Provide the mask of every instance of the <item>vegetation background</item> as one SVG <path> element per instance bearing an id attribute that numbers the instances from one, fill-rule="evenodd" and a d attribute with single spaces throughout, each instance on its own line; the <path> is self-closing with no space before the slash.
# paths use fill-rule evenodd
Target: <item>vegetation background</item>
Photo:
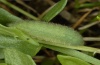
<path id="1" fill-rule="evenodd" d="M 93 47 L 100 48 L 100 23 L 99 19 L 100 15 L 100 0 L 68 0 L 68 2 L 65 8 L 55 17 L 51 20 L 51 22 L 67 26 L 71 27 L 76 30 L 82 35 L 85 42 L 85 45 L 88 46 Z M 41 17 L 46 10 L 60 0 L 7 0 L 14 5 L 17 5 L 15 6 L 19 7 L 25 11 L 26 11 L 30 14 L 36 17 L 41 18 Z M 38 65 L 45 65 L 47 61 L 48 65 L 56 64 L 54 65 L 59 65 L 58 62 L 54 62 L 56 56 L 58 52 L 48 49 L 44 49 L 40 51 L 37 55 L 37 56 L 33 58 Z M 15 15 L 25 20 L 32 20 L 32 18 L 28 17 L 17 11 L 9 7 L 2 3 L 0 3 L 0 7 L 1 7 L 5 9 L 14 15 Z M 95 54 L 95 58 L 96 58 L 100 59 L 100 54 Z"/>

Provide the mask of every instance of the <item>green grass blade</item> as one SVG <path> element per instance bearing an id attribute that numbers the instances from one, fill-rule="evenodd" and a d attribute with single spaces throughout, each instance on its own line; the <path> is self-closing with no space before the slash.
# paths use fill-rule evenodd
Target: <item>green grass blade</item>
<path id="1" fill-rule="evenodd" d="M 89 47 L 85 46 L 71 46 L 70 44 L 70 46 L 66 44 L 62 45 L 63 44 L 55 44 L 57 45 L 50 43 L 45 45 L 49 45 L 52 46 L 50 45 L 54 46 L 59 47 L 72 49 L 79 50 L 83 51 L 92 52 L 100 53 L 100 49 L 98 48 Z M 41 43 L 44 44 L 46 43 Z"/>
<path id="2" fill-rule="evenodd" d="M 87 62 L 91 63 L 95 65 L 100 65 L 100 60 L 97 59 L 85 54 L 75 50 L 64 48 L 52 46 L 48 45 L 44 45 L 45 47 L 56 51 L 60 52 L 64 54 L 68 54 L 67 55 L 75 57 L 83 60 Z"/>
<path id="3" fill-rule="evenodd" d="M 67 2 L 67 0 L 62 0 L 60 1 L 51 7 L 47 10 L 46 11 L 44 15 L 41 19 L 41 20 L 46 21 L 48 22 L 52 19 L 58 14 L 62 11 L 65 6 Z"/>
<path id="4" fill-rule="evenodd" d="M 28 17 L 29 17 L 34 20 L 40 20 L 38 18 L 30 14 L 18 7 L 8 2 L 6 1 L 8 0 L 0 0 L 0 2 L 1 2 L 10 7 L 19 12 Z"/>
<path id="5" fill-rule="evenodd" d="M 8 65 L 36 65 L 32 58 L 30 58 L 32 57 L 19 51 L 15 49 L 11 48 L 6 48 L 5 50 L 4 48 L 5 61 Z"/>
<path id="6" fill-rule="evenodd" d="M 22 19 L 13 15 L 5 10 L 1 8 L 0 9 L 0 23 L 3 24 L 11 23 L 16 22 L 22 21 Z"/>
<path id="7" fill-rule="evenodd" d="M 90 64 L 78 58 L 70 56 L 62 55 L 57 55 L 58 59 L 62 65 L 90 65 Z"/>
<path id="8" fill-rule="evenodd" d="M 92 3 L 88 3 L 80 4 L 79 8 L 88 8 L 86 7 L 91 8 L 95 7 L 100 6 L 100 2 L 94 2 Z"/>

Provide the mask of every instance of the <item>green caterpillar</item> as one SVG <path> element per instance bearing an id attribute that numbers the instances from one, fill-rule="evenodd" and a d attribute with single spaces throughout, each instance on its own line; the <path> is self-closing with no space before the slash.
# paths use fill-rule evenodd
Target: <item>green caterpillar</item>
<path id="1" fill-rule="evenodd" d="M 84 45 L 84 42 L 80 34 L 72 29 L 66 26 L 64 26 L 57 24 L 42 22 L 34 21 L 36 22 L 32 21 L 28 21 L 26 22 L 16 23 L 9 26 L 14 27 L 18 29 L 19 29 L 30 36 L 34 39 L 38 41 L 40 43 L 48 43 L 46 44 L 50 43 L 51 45 L 51 43 L 56 44 L 62 44 L 73 45 L 77 46 L 80 45 Z"/>

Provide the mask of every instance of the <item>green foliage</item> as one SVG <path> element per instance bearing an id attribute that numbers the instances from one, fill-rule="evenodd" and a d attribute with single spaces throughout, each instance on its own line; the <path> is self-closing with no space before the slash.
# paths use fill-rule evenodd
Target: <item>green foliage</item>
<path id="1" fill-rule="evenodd" d="M 21 21 L 23 20 L 15 16 L 1 8 L 0 9 L 0 23 L 6 25 L 4 24 L 11 23 Z"/>
<path id="2" fill-rule="evenodd" d="M 63 10 L 68 0 L 61 0 L 58 2 L 47 10 L 46 10 L 44 14 L 41 18 L 42 20 L 48 22 L 52 19 Z"/>
<path id="3" fill-rule="evenodd" d="M 29 22 L 25 22 L 15 23 L 11 24 L 10 27 L 5 27 L 3 29 L 3 25 L 1 28 L 3 30 L 5 28 L 10 32 L 13 32 L 13 34 L 17 35 L 19 38 L 20 39 L 24 41 L 25 41 L 26 38 L 27 40 L 27 37 L 25 37 L 26 35 L 31 36 L 31 38 L 40 43 L 45 43 L 46 45 L 43 44 L 45 47 L 50 46 L 50 49 L 56 50 L 60 52 L 60 51 L 59 49 L 62 49 L 61 51 L 64 51 L 63 50 L 62 48 L 64 45 L 64 49 L 65 47 L 67 50 L 67 46 L 83 45 L 84 43 L 81 36 L 75 31 L 72 29 L 68 27 L 59 25 L 56 24 L 56 25 L 52 23 L 40 22 L 36 21 L 38 22 L 31 21 L 27 21 Z M 19 33 L 21 32 L 21 31 L 25 33 L 24 35 Z M 9 45 L 7 44 L 9 48 L 9 46 L 15 47 L 11 45 L 13 44 Z M 60 48 L 58 49 L 55 49 L 56 48 Z M 15 30 L 18 29 L 18 31 Z M 5 40 L 7 41 L 8 40 L 10 39 Z M 25 49 L 22 47 L 21 47 L 21 48 Z M 25 39 L 21 39 L 24 38 L 25 38 Z M 14 43 L 16 44 L 15 41 Z M 7 45 L 2 45 L 5 46 Z M 54 46 L 56 47 L 51 47 Z M 59 31 L 59 35 L 58 33 Z M 70 33 L 71 31 L 71 35 Z M 6 43 L 8 42 L 4 42 Z M 17 47 L 19 47 L 18 45 Z M 82 59 L 84 59 L 83 57 Z M 90 62 L 89 60 L 88 62 Z M 21 37 L 23 38 L 20 38 Z M 21 43 L 22 45 L 22 42 Z"/>
<path id="4" fill-rule="evenodd" d="M 12 36 L 16 38 L 23 39 L 21 40 L 27 41 L 30 43 L 37 45 L 40 45 L 32 39 L 31 38 L 31 37 L 26 34 L 25 33 L 21 31 L 16 28 L 12 28 L 6 27 L 2 25 L 0 25 L 0 33 L 4 35 Z M 29 40 L 27 40 L 27 39 L 28 39 Z"/>
<path id="5" fill-rule="evenodd" d="M 3 24 L 9 25 L 9 27 L 8 27 L 1 25 L 0 26 L 0 59 L 5 59 L 5 63 L 1 64 L 2 65 L 36 65 L 32 58 L 31 57 L 35 56 L 40 50 L 42 46 L 59 52 L 65 54 L 65 56 L 61 55 L 58 55 L 58 58 L 62 65 L 81 65 L 90 65 L 89 63 L 96 65 L 100 65 L 100 60 L 99 60 L 88 55 L 84 53 L 77 51 L 78 50 L 79 50 L 91 52 L 97 52 L 99 49 L 88 47 L 84 46 L 84 42 L 81 35 L 77 32 L 73 30 L 73 29 L 66 26 L 58 25 L 59 24 L 48 23 L 40 21 L 25 21 L 9 13 L 2 9 L 0 9 L 0 23 Z M 53 6 L 47 11 L 45 13 L 41 19 L 48 22 L 49 21 L 55 17 L 65 6 L 67 2 L 67 0 L 61 0 Z M 26 12 L 15 6 L 5 0 L 0 0 L 0 2 L 1 2 L 20 12 L 29 17 L 35 20 L 40 20 L 35 17 L 31 15 L 26 13 Z M 16 22 L 19 21 L 21 22 Z M 9 24 L 10 22 L 10 26 Z M 77 50 L 75 50 L 76 48 Z M 69 56 L 66 56 L 67 55 Z"/>
<path id="6" fill-rule="evenodd" d="M 29 54 L 29 55 L 33 56 L 36 55 L 36 53 L 40 50 L 41 46 L 36 46 L 27 42 L 27 41 L 22 41 L 23 40 L 16 39 L 11 37 L 6 37 L 6 36 L 0 36 L 0 48 L 14 48 L 16 49 L 23 52 L 23 53 Z M 0 53 L 1 54 L 1 53 Z M 2 55 L 1 56 L 2 56 Z"/>
<path id="7" fill-rule="evenodd" d="M 59 61 L 60 61 L 62 65 L 70 65 L 68 64 L 73 65 L 90 65 L 90 64 L 82 60 L 75 57 L 67 56 L 63 55 L 59 55 L 57 56 Z"/>
<path id="8" fill-rule="evenodd" d="M 60 1 L 53 6 L 51 7 L 47 10 L 46 11 L 41 18 L 43 21 L 47 21 L 48 22 L 52 19 L 58 14 L 62 11 L 65 6 L 67 2 L 67 0 L 62 0 Z M 1 2 L 5 4 L 19 12 L 25 15 L 26 16 L 27 16 L 34 20 L 40 20 L 38 18 L 26 12 L 20 8 L 15 6 L 16 5 L 14 5 L 10 3 L 5 0 L 0 0 L 0 2 Z"/>
<path id="9" fill-rule="evenodd" d="M 96 2 L 88 3 L 80 3 L 79 0 L 75 0 L 75 8 L 79 8 L 77 9 L 82 8 L 91 8 L 95 7 L 100 6 L 100 2 Z"/>
<path id="10" fill-rule="evenodd" d="M 5 50 L 4 48 L 5 61 L 8 65 L 36 65 L 34 61 L 32 60 L 31 56 L 25 54 L 15 49 L 11 48 L 6 48 Z"/>
<path id="11" fill-rule="evenodd" d="M 29 36 L 31 36 L 34 40 L 39 42 L 40 43 L 44 44 L 51 45 L 55 46 L 60 47 L 68 48 L 81 50 L 93 52 L 99 50 L 97 49 L 83 46 L 84 44 L 84 42 L 82 38 L 79 33 L 70 28 L 66 26 L 63 26 L 56 24 L 44 22 L 35 21 L 37 22 L 33 21 L 29 21 L 25 22 L 25 20 L 22 24 L 22 22 L 20 23 L 16 23 L 11 25 L 11 28 L 13 26 L 14 27 L 18 29 L 19 29 L 27 34 L 29 34 Z M 24 38 L 24 35 L 23 36 Z"/>
<path id="12" fill-rule="evenodd" d="M 3 35 L 8 36 L 12 36 L 15 37 L 13 36 L 18 37 L 12 32 L 11 32 L 9 28 L 4 26 L 0 24 L 0 34 Z"/>
<path id="13" fill-rule="evenodd" d="M 12 28 L 12 26 L 18 28 L 16 29 L 20 29 L 20 30 L 25 32 L 25 33 L 30 35 L 32 38 L 37 40 L 41 43 L 48 43 L 49 44 L 50 43 L 55 45 L 60 44 L 61 45 L 65 45 L 66 44 L 70 46 L 71 45 L 79 46 L 80 45 L 84 45 L 84 40 L 83 42 L 81 35 L 80 37 L 79 33 L 70 28 L 66 26 L 62 26 L 57 24 L 50 23 L 42 22 L 35 21 L 37 22 L 33 21 L 29 21 L 25 22 L 25 21 L 21 23 L 16 23 L 11 25 Z"/>
<path id="14" fill-rule="evenodd" d="M 100 20 L 100 16 L 97 16 L 97 19 Z"/>
<path id="15" fill-rule="evenodd" d="M 17 11 L 28 17 L 29 17 L 34 20 L 40 20 L 34 16 L 30 14 L 18 7 L 8 2 L 6 1 L 8 0 L 0 0 L 0 2 L 1 2 L 7 5 Z"/>
<path id="16" fill-rule="evenodd" d="M 51 45 L 52 46 L 48 45 L 42 45 L 45 46 L 47 48 L 60 52 L 66 55 L 72 56 L 83 60 L 84 61 L 88 62 L 95 65 L 99 65 L 100 64 L 100 60 L 99 60 L 88 55 L 78 51 L 71 49 L 59 47 Z"/>

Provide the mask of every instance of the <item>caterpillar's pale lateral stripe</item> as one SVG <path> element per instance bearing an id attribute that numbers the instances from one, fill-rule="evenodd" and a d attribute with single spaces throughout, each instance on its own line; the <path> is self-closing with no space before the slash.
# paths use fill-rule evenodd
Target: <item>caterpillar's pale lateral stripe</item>
<path id="1" fill-rule="evenodd" d="M 17 28 L 23 31 L 28 34 L 33 38 L 37 40 L 39 41 L 37 42 L 46 43 L 61 44 L 76 45 L 76 46 L 79 45 L 84 45 L 84 42 L 80 34 L 72 29 L 66 26 L 64 26 L 57 24 L 42 22 L 34 21 L 36 22 L 32 21 L 29 21 L 25 22 L 17 23 L 10 25 Z"/>

